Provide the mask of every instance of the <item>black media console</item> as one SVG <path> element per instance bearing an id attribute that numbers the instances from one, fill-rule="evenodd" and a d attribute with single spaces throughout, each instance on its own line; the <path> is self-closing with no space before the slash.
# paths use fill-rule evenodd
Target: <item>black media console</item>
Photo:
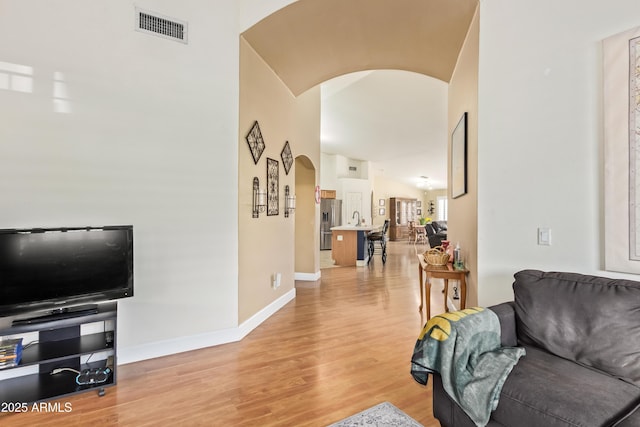
<path id="1" fill-rule="evenodd" d="M 67 311 L 15 321 L 11 327 L 0 330 L 0 339 L 9 336 L 23 338 L 22 360 L 18 366 L 0 369 L 0 402 L 29 403 L 61 397 L 94 389 L 102 396 L 105 388 L 116 384 L 116 346 L 117 302 L 109 302 L 75 311 Z M 86 381 L 87 373 L 98 381 Z M 94 376 L 95 371 L 100 373 Z"/>

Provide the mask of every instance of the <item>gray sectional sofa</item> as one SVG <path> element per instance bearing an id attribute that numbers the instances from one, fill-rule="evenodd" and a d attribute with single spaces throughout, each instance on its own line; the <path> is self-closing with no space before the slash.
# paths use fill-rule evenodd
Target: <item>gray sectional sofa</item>
<path id="1" fill-rule="evenodd" d="M 514 301 L 489 308 L 499 316 L 502 346 L 524 346 L 527 355 L 522 357 L 507 378 L 502 389 L 497 407 L 492 413 L 488 426 L 527 427 L 581 426 L 588 427 L 601 426 L 640 427 L 640 283 L 571 273 L 543 272 L 535 270 L 525 270 L 515 274 Z M 433 379 L 433 412 L 443 427 L 462 427 L 475 425 L 443 389 L 441 378 L 436 374 Z"/>

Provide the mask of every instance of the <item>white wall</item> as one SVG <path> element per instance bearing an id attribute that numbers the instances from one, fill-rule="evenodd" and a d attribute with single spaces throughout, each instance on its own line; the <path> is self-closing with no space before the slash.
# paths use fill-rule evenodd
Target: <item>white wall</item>
<path id="1" fill-rule="evenodd" d="M 337 190 L 338 186 L 338 176 L 337 172 L 338 168 L 338 157 L 342 157 L 334 154 L 321 153 L 320 180 L 320 185 L 322 189 L 331 190 Z"/>
<path id="2" fill-rule="evenodd" d="M 241 32 L 246 30 L 264 18 L 282 8 L 292 3 L 295 3 L 296 0 L 238 0 L 240 13 L 239 14 L 239 19 Z"/>
<path id="3" fill-rule="evenodd" d="M 602 105 L 602 84 L 601 39 L 638 25 L 640 21 L 640 8 L 635 0 L 541 1 L 482 0 L 480 6 L 479 124 L 478 151 L 478 276 L 479 304 L 486 305 L 512 299 L 513 273 L 521 269 L 532 268 L 599 274 L 615 277 L 612 273 L 602 271 Z M 536 238 L 539 226 L 550 227 L 552 231 L 552 246 L 538 246 Z"/>
<path id="4" fill-rule="evenodd" d="M 120 303 L 119 342 L 125 361 L 158 354 L 147 352 L 146 346 L 169 340 L 156 351 L 175 352 L 189 345 L 172 341 L 178 338 L 211 334 L 204 341 L 215 341 L 215 335 L 237 327 L 238 295 L 237 249 L 238 21 L 235 0 L 173 2 L 156 0 L 65 1 L 0 0 L 0 79 L 27 82 L 27 91 L 12 90 L 11 84 L 0 85 L 0 228 L 118 224 L 133 224 L 135 248 L 135 297 Z M 134 5 L 189 22 L 189 45 L 181 44 L 135 31 Z M 54 112 L 54 105 L 66 105 L 68 113 Z"/>
<path id="5" fill-rule="evenodd" d="M 336 198 L 343 201 L 342 220 L 342 224 L 348 224 L 354 221 L 352 218 L 354 210 L 359 210 L 361 218 L 364 218 L 367 224 L 372 224 L 371 211 L 371 194 L 373 186 L 373 179 L 369 179 L 370 173 L 370 162 L 353 159 L 338 155 L 325 153 L 321 153 L 321 161 L 320 184 L 322 189 L 332 190 L 336 190 Z M 357 193 L 361 195 L 361 207 L 357 209 L 349 206 L 348 199 L 348 193 Z M 358 170 L 350 174 L 349 167 L 354 165 Z"/>

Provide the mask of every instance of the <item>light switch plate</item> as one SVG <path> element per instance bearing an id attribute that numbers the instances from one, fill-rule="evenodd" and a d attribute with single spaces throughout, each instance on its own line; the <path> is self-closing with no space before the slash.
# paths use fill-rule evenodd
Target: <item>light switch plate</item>
<path id="1" fill-rule="evenodd" d="M 538 245 L 545 245 L 547 246 L 551 245 L 551 229 L 547 227 L 539 227 L 538 230 Z"/>

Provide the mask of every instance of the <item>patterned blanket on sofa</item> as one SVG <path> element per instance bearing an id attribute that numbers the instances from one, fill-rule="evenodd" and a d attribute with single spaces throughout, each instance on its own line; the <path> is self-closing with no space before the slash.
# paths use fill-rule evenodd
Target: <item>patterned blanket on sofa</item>
<path id="1" fill-rule="evenodd" d="M 445 313 L 431 318 L 424 327 L 416 343 L 411 363 L 411 373 L 414 379 L 421 384 L 426 385 L 429 373 L 437 373 L 441 376 L 444 388 L 450 396 L 467 414 L 477 426 L 485 426 L 489 420 L 491 413 L 497 406 L 501 390 L 505 380 L 517 362 L 525 353 L 524 348 L 510 347 L 501 347 L 500 336 L 500 325 L 497 315 L 491 310 L 476 307 L 454 312 Z"/>

